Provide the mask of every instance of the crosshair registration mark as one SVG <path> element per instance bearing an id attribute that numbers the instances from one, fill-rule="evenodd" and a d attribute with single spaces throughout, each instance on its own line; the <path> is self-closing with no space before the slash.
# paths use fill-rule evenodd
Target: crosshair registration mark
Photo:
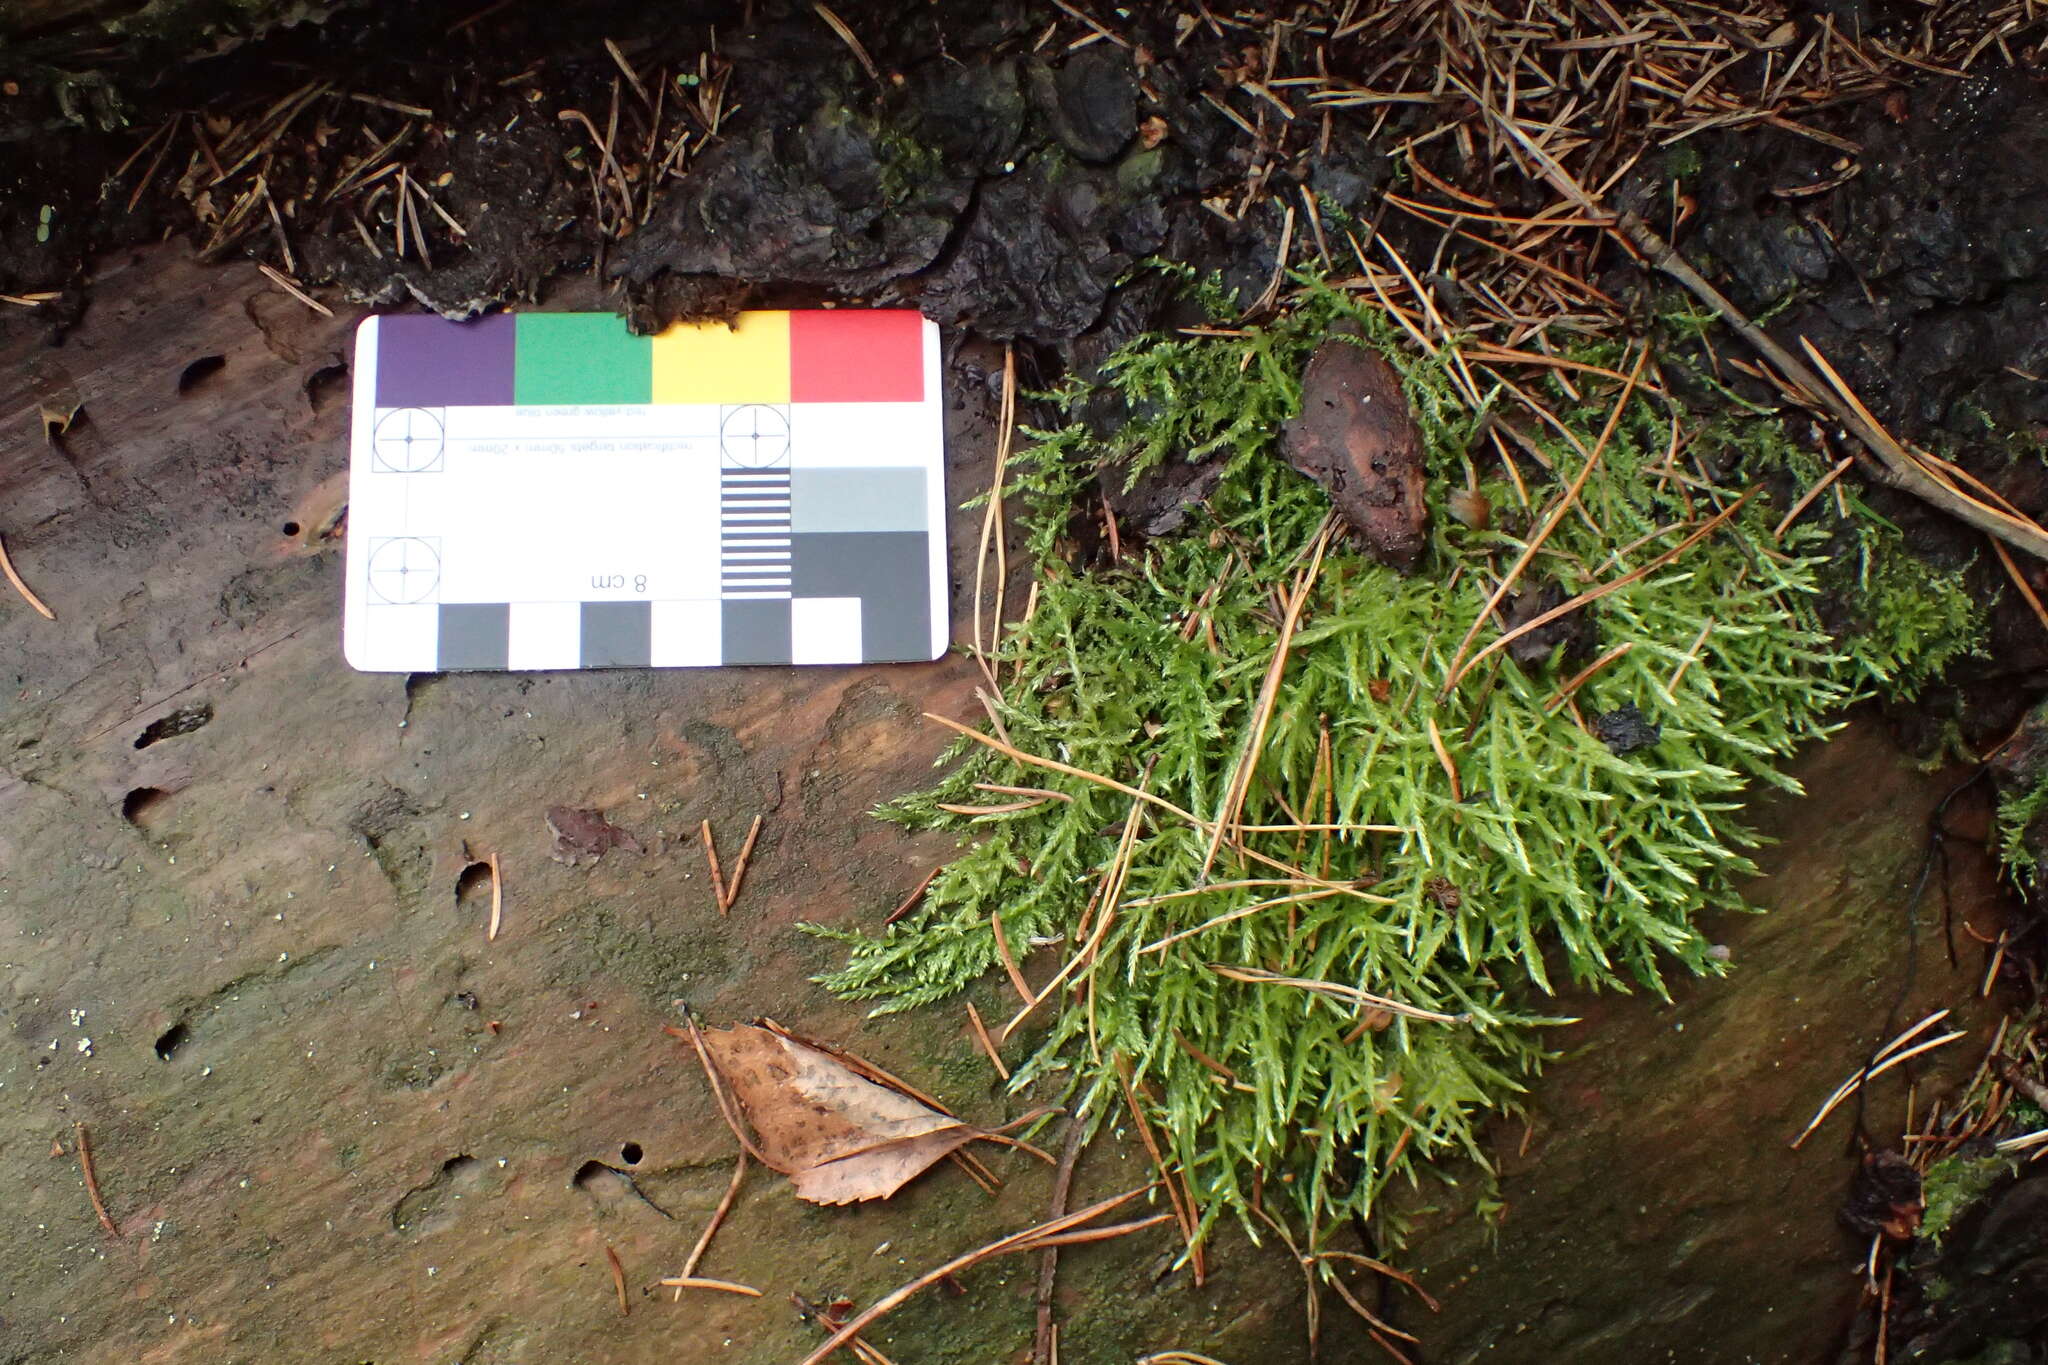
<path id="1" fill-rule="evenodd" d="M 726 464 L 740 468 L 759 469 L 783 466 L 787 463 L 790 441 L 788 417 L 781 409 L 764 404 L 749 404 L 731 409 L 724 418 L 720 432 L 722 453 Z"/>
<path id="2" fill-rule="evenodd" d="M 373 440 L 377 461 L 386 470 L 397 472 L 423 472 L 439 468 L 444 449 L 444 428 L 437 414 L 421 408 L 404 408 L 387 413 L 376 425 Z"/>
<path id="3" fill-rule="evenodd" d="M 438 587 L 440 563 L 436 547 L 424 539 L 412 537 L 388 539 L 372 549 L 367 568 L 367 577 L 371 591 L 382 601 L 395 604 L 409 604 L 427 601 Z"/>

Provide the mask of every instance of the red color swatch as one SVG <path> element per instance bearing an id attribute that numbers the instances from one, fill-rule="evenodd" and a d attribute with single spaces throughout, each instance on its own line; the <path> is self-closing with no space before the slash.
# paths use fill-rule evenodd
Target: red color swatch
<path id="1" fill-rule="evenodd" d="M 923 319 L 913 310 L 821 310 L 790 313 L 791 402 L 921 402 L 924 396 Z"/>

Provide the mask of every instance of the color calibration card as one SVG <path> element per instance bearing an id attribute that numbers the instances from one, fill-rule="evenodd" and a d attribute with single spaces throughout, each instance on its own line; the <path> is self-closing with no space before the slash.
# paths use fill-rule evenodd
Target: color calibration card
<path id="1" fill-rule="evenodd" d="M 911 310 L 744 312 L 737 324 L 680 325 L 654 337 L 636 337 L 612 314 L 503 314 L 461 324 L 426 316 L 372 316 L 357 331 L 343 651 L 360 671 L 515 670 L 923 661 L 943 654 L 948 637 L 938 328 Z"/>

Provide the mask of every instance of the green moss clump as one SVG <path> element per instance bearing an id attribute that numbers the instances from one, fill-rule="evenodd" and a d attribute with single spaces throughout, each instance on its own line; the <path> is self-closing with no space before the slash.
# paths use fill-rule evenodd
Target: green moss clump
<path id="1" fill-rule="evenodd" d="M 1974 1157 L 1957 1154 L 1945 1158 L 1930 1166 L 1923 1177 L 1922 1189 L 1923 1207 L 1919 1236 L 1938 1247 L 1957 1217 L 1988 1193 L 1996 1183 L 2014 1171 L 2014 1163 L 2006 1157 L 1995 1155 Z"/>
<path id="2" fill-rule="evenodd" d="M 943 175 L 943 160 L 939 151 L 920 142 L 906 131 L 886 123 L 877 122 L 873 129 L 875 149 L 880 168 L 880 191 L 885 203 L 899 205 L 925 194 Z"/>
<path id="3" fill-rule="evenodd" d="M 1159 1127 L 1204 1219 L 1286 1220 L 1315 1244 L 1349 1217 L 1370 1215 L 1382 1190 L 1450 1156 L 1485 1161 L 1476 1132 L 1484 1115 L 1510 1106 L 1542 1058 L 1543 996 L 1564 983 L 1663 990 L 1664 973 L 1722 971 L 1694 920 L 1702 906 L 1742 907 L 1732 887 L 1759 838 L 1738 813 L 1753 784 L 1793 785 L 1778 764 L 1872 678 L 1902 678 L 1927 658 L 1929 630 L 1903 629 L 1874 645 L 1833 638 L 1816 613 L 1817 578 L 1836 532 L 1821 512 L 1775 536 L 1780 510 L 1664 463 L 1673 413 L 1638 395 L 1523 582 L 1567 597 L 1649 565 L 1719 511 L 1735 509 L 1719 531 L 1582 611 L 1585 647 L 1520 664 L 1499 653 L 1447 688 L 1460 643 L 1562 480 L 1581 470 L 1619 387 L 1585 383 L 1546 394 L 1571 441 L 1525 423 L 1549 465 L 1483 483 L 1494 527 L 1473 531 L 1437 511 L 1423 571 L 1401 576 L 1336 537 L 1313 579 L 1261 743 L 1251 744 L 1256 699 L 1274 660 L 1284 600 L 1303 576 L 1331 508 L 1323 492 L 1279 458 L 1278 430 L 1297 411 L 1306 357 L 1339 328 L 1399 368 L 1435 474 L 1473 478 L 1487 409 L 1465 402 L 1442 364 L 1413 357 L 1381 314 L 1306 280 L 1300 304 L 1274 323 L 1217 336 L 1144 338 L 1109 361 L 1097 390 L 1075 381 L 1058 395 L 1074 417 L 1019 457 L 1017 487 L 1041 569 L 1034 609 L 1001 646 L 1000 728 L 1016 749 L 1144 791 L 1149 800 L 961 742 L 945 779 L 886 812 L 910 827 L 960 829 L 964 844 L 910 917 L 877 935 L 811 926 L 851 950 L 827 986 L 889 1012 L 941 1001 L 999 964 L 993 916 L 1011 947 L 1048 942 L 1068 974 L 1034 1022 L 1050 1025 L 1014 1085 L 1047 1087 L 1098 1121 L 1133 1093 Z M 1222 476 L 1184 532 L 1151 540 L 1110 568 L 1078 572 L 1059 553 L 1071 513 L 1105 470 L 1134 479 L 1172 460 L 1220 460 Z M 1246 753 L 1254 764 L 1239 823 L 1256 827 L 1210 862 L 1208 830 Z M 964 816 L 943 807 L 1000 804 L 979 783 L 1056 793 L 1030 808 Z M 1104 397 L 1117 400 L 1120 420 L 1099 421 Z M 1375 1007 L 1376 998 L 1453 1022 Z"/>
<path id="4" fill-rule="evenodd" d="M 2037 859 L 2027 840 L 2028 830 L 2048 807 L 2048 771 L 2044 771 L 2031 788 L 2009 793 L 2000 799 L 1996 816 L 1999 855 L 2007 875 L 2022 891 L 2031 891 L 2037 884 L 2040 870 Z"/>

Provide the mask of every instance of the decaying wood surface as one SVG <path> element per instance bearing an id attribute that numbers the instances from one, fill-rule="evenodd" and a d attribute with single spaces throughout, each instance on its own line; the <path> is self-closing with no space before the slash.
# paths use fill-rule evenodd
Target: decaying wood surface
<path id="1" fill-rule="evenodd" d="M 198 268 L 172 248 L 107 265 L 82 328 L 53 351 L 18 312 L 0 320 L 0 536 L 56 621 L 0 589 L 0 1000 L 13 1046 L 0 1064 L 0 1172 L 16 1203 L 0 1287 L 7 1350 L 62 1361 L 793 1361 L 818 1344 L 787 1296 L 866 1301 L 1041 1212 L 1049 1175 L 1034 1157 L 985 1148 L 1005 1186 L 992 1197 L 948 1164 L 860 1211 L 805 1206 L 779 1181 L 752 1182 L 709 1253 L 709 1274 L 760 1287 L 764 1295 L 642 1293 L 678 1267 L 727 1186 L 736 1148 L 687 1049 L 663 1033 L 680 998 L 720 1024 L 768 1012 L 929 1086 L 972 1123 L 997 1126 L 1032 1106 L 1002 1099 L 973 1039 L 921 1020 L 876 1027 L 808 981 L 838 950 L 797 933 L 798 920 L 880 925 L 946 848 L 870 818 L 873 805 L 924 782 L 947 736 L 919 713 L 968 714 L 976 672 L 959 657 L 930 666 L 409 677 L 352 673 L 339 652 L 350 311 L 320 318 L 248 267 Z M 1299 1307 L 1281 1263 L 1230 1286 L 1119 1313 L 1114 1331 L 1136 1351 L 1176 1343 L 1182 1314 L 1295 1347 Z M 950 368 L 954 501 L 985 487 L 992 435 L 986 356 L 968 353 Z M 739 845 L 759 815 L 743 892 L 720 919 L 695 835 L 707 818 Z M 1015 1334 L 1002 1312 L 940 1295 L 891 1320 L 892 1331 Z M 558 861 L 549 810 L 598 810 L 633 841 Z M 1167 1240 L 1141 1236 L 1100 1254 L 1106 1282 L 1141 1284 Z M 74 386 L 85 409 L 64 436 L 46 444 L 38 417 L 39 385 Z M 99 1225 L 74 1148 L 75 1123 L 89 1129 L 98 1186 L 118 1238 Z M 620 1314 L 605 1247 L 626 1267 L 630 1317 Z M 502 898 L 499 936 L 486 939 L 494 889 Z M 567 292 L 549 307 L 604 306 Z"/>

